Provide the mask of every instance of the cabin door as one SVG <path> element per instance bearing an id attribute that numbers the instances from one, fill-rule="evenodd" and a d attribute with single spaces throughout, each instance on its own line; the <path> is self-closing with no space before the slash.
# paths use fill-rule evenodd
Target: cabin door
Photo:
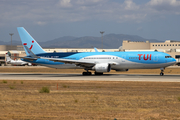
<path id="1" fill-rule="evenodd" d="M 125 62 L 126 58 L 126 55 L 122 55 L 122 60 L 121 58 L 122 62 Z"/>
<path id="2" fill-rule="evenodd" d="M 153 58 L 154 63 L 155 62 L 158 62 L 158 55 L 155 55 Z"/>

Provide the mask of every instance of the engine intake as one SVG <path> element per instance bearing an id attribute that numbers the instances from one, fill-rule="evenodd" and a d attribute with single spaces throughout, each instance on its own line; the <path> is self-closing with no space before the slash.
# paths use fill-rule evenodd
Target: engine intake
<path id="1" fill-rule="evenodd" d="M 110 72 L 111 68 L 111 65 L 107 63 L 99 63 L 101 64 L 97 64 L 93 67 L 93 71 L 94 70 L 97 72 Z"/>

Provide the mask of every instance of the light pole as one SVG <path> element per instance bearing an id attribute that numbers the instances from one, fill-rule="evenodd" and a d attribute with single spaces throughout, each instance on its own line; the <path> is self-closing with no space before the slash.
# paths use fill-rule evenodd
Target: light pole
<path id="1" fill-rule="evenodd" d="M 12 49 L 12 35 L 15 33 L 9 33 L 9 34 L 11 37 L 11 51 Z"/>
<path id="2" fill-rule="evenodd" d="M 102 43 L 102 50 L 103 48 L 103 33 L 106 31 L 100 31 L 101 35 Z"/>

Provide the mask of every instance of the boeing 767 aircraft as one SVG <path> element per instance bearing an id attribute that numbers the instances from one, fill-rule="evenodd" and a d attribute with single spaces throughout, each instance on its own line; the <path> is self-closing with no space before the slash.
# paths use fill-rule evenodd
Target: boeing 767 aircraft
<path id="1" fill-rule="evenodd" d="M 44 66 L 61 69 L 84 69 L 86 72 L 81 73 L 84 75 L 91 75 L 92 73 L 88 71 L 95 71 L 94 74 L 97 75 L 101 75 L 105 72 L 110 72 L 111 70 L 120 71 L 128 71 L 128 69 L 155 69 L 160 68 L 161 72 L 160 71 L 160 75 L 164 75 L 164 72 L 163 74 L 165 68 L 176 63 L 176 60 L 166 53 L 155 51 L 151 51 L 125 52 L 74 52 L 63 53 L 65 52 L 49 53 L 45 52 L 42 48 L 28 32 L 22 27 L 18 27 L 17 29 L 27 56 L 22 58 L 20 58 L 24 61 L 33 63 L 38 64 Z"/>

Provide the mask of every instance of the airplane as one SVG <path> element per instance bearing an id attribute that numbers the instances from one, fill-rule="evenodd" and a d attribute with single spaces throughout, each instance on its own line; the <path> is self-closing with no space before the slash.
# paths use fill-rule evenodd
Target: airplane
<path id="1" fill-rule="evenodd" d="M 130 69 L 155 69 L 159 68 L 161 70 L 160 75 L 163 76 L 164 74 L 164 69 L 169 66 L 176 64 L 176 60 L 166 53 L 155 51 L 134 51 L 128 52 L 124 51 L 114 52 L 96 52 L 98 51 L 92 52 L 66 52 L 68 53 L 62 52 L 48 53 L 43 50 L 42 48 L 30 34 L 22 27 L 18 27 L 17 29 L 25 51 L 27 56 L 22 58 L 20 58 L 24 61 L 29 62 L 48 67 L 60 69 L 83 69 L 86 71 L 81 74 L 84 75 L 92 75 L 91 71 L 95 71 L 94 74 L 97 75 L 102 75 L 106 72 L 110 72 L 111 70 L 120 71 L 127 71 Z"/>
<path id="2" fill-rule="evenodd" d="M 7 52 L 6 54 L 6 63 L 13 65 L 21 66 L 25 66 L 26 65 L 31 66 L 32 64 L 28 62 L 25 62 L 21 60 L 12 60 L 8 54 Z"/>

